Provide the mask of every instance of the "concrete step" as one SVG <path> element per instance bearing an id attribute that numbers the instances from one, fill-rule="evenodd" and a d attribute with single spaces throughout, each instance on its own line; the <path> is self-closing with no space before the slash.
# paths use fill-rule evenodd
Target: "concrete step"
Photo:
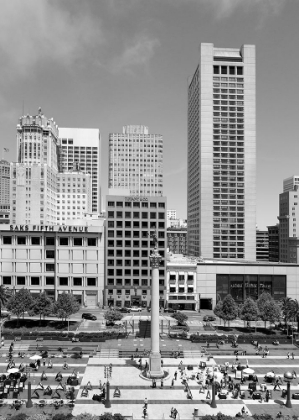
<path id="1" fill-rule="evenodd" d="M 98 350 L 96 354 L 96 357 L 105 358 L 119 358 L 119 351 L 116 349 L 101 349 L 100 351 Z"/>

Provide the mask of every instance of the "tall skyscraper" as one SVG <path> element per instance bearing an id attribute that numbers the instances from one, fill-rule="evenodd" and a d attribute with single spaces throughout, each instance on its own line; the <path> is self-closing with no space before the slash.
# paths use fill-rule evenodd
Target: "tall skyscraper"
<path id="1" fill-rule="evenodd" d="M 109 180 L 108 185 L 110 189 L 126 189 L 130 191 L 130 195 L 135 196 L 163 196 L 163 137 L 159 134 L 149 134 L 148 127 L 140 125 L 129 125 L 123 127 L 123 133 L 111 133 L 109 136 Z"/>
<path id="2" fill-rule="evenodd" d="M 60 172 L 63 170 L 61 148 L 59 137 L 59 129 L 53 119 L 49 119 L 43 115 L 40 108 L 36 116 L 22 116 L 17 127 L 17 153 L 18 161 L 11 164 L 11 183 L 10 187 L 11 219 L 11 224 L 45 225 L 65 224 L 67 220 L 82 218 L 83 214 L 91 211 L 91 175 L 81 172 L 78 165 L 73 165 L 72 170 L 65 173 Z"/>
<path id="3" fill-rule="evenodd" d="M 78 170 L 91 175 L 92 187 L 91 186 L 92 198 L 92 212 L 97 213 L 101 213 L 100 200 L 101 195 L 100 172 L 101 168 L 100 164 L 101 160 L 101 141 L 99 129 L 81 128 L 59 128 L 59 136 L 61 140 L 62 151 L 61 158 L 61 168 L 62 172 L 66 172 L 74 170 Z"/>
<path id="4" fill-rule="evenodd" d="M 0 163 L 0 223 L 5 223 L 5 224 L 9 223 L 10 219 L 9 220 L 10 214 L 10 163 L 5 160 L 1 160 Z"/>
<path id="5" fill-rule="evenodd" d="M 235 258 L 255 260 L 256 248 L 256 136 L 255 93 L 256 88 L 255 67 L 255 46 L 243 45 L 241 49 L 227 48 L 215 48 L 213 44 L 201 44 L 198 65 L 188 87 L 188 255 L 216 258 Z"/>

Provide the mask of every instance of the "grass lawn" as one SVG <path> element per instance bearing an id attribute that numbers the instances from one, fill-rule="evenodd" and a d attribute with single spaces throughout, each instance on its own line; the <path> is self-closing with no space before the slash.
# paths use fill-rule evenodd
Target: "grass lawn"
<path id="1" fill-rule="evenodd" d="M 68 329 L 68 322 L 60 320 L 49 320 L 27 319 L 12 319 L 6 321 L 3 330 L 3 334 L 8 333 L 10 329 L 15 333 L 29 334 L 30 332 L 37 331 L 60 331 Z M 80 322 L 73 321 L 69 321 L 69 331 L 75 331 L 80 324 Z"/>

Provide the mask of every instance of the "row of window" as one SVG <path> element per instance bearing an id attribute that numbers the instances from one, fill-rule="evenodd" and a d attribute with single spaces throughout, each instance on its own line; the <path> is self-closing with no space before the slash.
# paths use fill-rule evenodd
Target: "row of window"
<path id="1" fill-rule="evenodd" d="M 171 292 L 169 293 L 192 293 L 194 292 L 194 288 L 192 287 L 187 287 L 187 291 L 185 287 L 179 286 L 181 287 L 176 288 L 178 287 L 170 287 L 169 291 Z"/>
<path id="2" fill-rule="evenodd" d="M 151 279 L 145 278 L 141 279 L 132 279 L 134 280 L 128 279 L 124 279 L 124 280 L 120 278 L 115 279 L 113 278 L 108 278 L 107 283 L 110 286 L 136 286 L 143 286 L 143 287 L 147 286 L 147 287 L 151 286 Z M 159 279 L 159 286 L 164 288 L 165 282 L 163 279 Z"/>
<path id="3" fill-rule="evenodd" d="M 115 276 L 113 275 L 119 276 L 123 276 L 123 273 L 126 277 L 126 275 L 130 276 L 131 274 L 131 272 L 133 272 L 133 276 L 139 276 L 140 274 L 140 273 L 139 269 L 132 269 L 134 270 L 128 269 L 113 269 L 109 268 L 108 270 L 107 268 L 107 275 L 110 276 Z M 159 275 L 160 277 L 164 277 L 165 273 L 164 269 L 160 269 L 159 271 Z M 146 270 L 145 270 L 146 272 L 148 271 Z M 141 272 L 142 274 L 142 269 Z"/>
<path id="4" fill-rule="evenodd" d="M 114 295 L 112 294 L 122 295 L 123 290 L 109 289 L 108 290 L 108 295 Z M 134 295 L 134 291 L 129 289 L 125 289 L 125 293 L 123 293 L 127 296 L 130 295 Z M 150 291 L 146 290 L 142 290 L 142 295 L 145 295 L 150 294 Z M 162 295 L 164 294 L 163 290 L 159 290 L 159 294 Z"/>
<path id="5" fill-rule="evenodd" d="M 170 274 L 169 279 L 172 280 L 176 281 L 178 279 L 180 281 L 185 281 L 186 278 L 186 276 L 188 281 L 192 280 L 193 282 L 194 278 L 194 275 L 192 274 L 187 274 L 187 276 L 184 274 Z"/>
<path id="6" fill-rule="evenodd" d="M 137 240 L 129 241 L 131 240 L 124 240 L 126 241 L 120 240 L 108 240 L 107 245 L 109 247 L 133 247 L 140 248 L 140 247 L 144 248 L 148 248 L 150 244 L 150 241 L 146 240 L 139 241 Z M 165 241 L 158 241 L 158 247 L 160 248 L 164 248 L 165 246 Z"/>
<path id="7" fill-rule="evenodd" d="M 3 245 L 10 245 L 14 243 L 18 245 L 41 245 L 42 241 L 42 237 L 36 236 L 29 237 L 23 236 L 16 236 L 16 242 L 13 241 L 13 236 L 2 236 L 2 241 Z M 67 246 L 71 245 L 76 246 L 97 246 L 97 238 L 91 238 L 73 237 L 72 239 L 67 237 L 58 237 L 59 245 L 63 246 Z M 45 242 L 43 243 L 47 246 L 56 246 L 56 237 L 45 237 Z M 49 258 L 55 258 L 53 257 L 46 257 Z"/>
<path id="8" fill-rule="evenodd" d="M 58 285 L 63 286 L 90 286 L 92 287 L 97 286 L 97 278 L 91 277 L 93 278 L 88 278 L 84 279 L 81 277 L 75 277 L 70 279 L 67 277 L 60 277 L 56 280 L 58 281 Z M 36 286 L 40 286 L 42 283 L 42 278 L 35 276 L 33 276 L 27 279 L 25 276 L 17 276 L 16 279 L 15 284 L 21 286 L 29 285 Z M 3 276 L 2 281 L 4 285 L 13 285 L 13 280 L 11 276 Z M 55 277 L 45 277 L 45 285 L 51 286 L 55 284 Z"/>
<path id="9" fill-rule="evenodd" d="M 164 220 L 165 218 L 165 213 L 160 213 L 150 212 L 150 214 L 147 212 L 129 212 L 115 211 L 117 212 L 112 211 L 108 211 L 108 218 L 124 218 L 135 218 L 139 219 L 140 217 L 143 219 L 147 219 L 149 218 L 154 220 L 158 218 Z"/>
<path id="10" fill-rule="evenodd" d="M 108 220 L 108 228 L 114 228 L 115 226 L 118 228 L 123 228 L 123 227 L 131 229 L 132 228 L 141 229 L 139 228 L 148 229 L 148 222 L 144 222 L 134 221 L 133 222 L 125 220 L 124 222 L 119 220 L 116 221 Z M 157 225 L 154 221 L 150 224 L 150 228 L 155 229 L 158 227 L 160 229 L 164 229 L 165 227 L 165 223 L 163 222 L 158 222 L 158 224 Z"/>

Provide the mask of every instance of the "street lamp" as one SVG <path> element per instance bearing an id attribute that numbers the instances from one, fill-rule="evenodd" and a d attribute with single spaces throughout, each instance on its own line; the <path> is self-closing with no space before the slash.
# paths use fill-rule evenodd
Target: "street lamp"
<path id="1" fill-rule="evenodd" d="M 217 406 L 215 396 L 215 381 L 213 378 L 212 387 L 212 395 L 211 406 L 210 404 L 211 408 L 217 408 Z"/>
<path id="2" fill-rule="evenodd" d="M 287 384 L 287 399 L 285 405 L 286 407 L 291 408 L 292 408 L 291 397 L 290 389 L 290 385 L 293 379 L 293 375 L 290 371 L 284 373 L 284 380 Z"/>

